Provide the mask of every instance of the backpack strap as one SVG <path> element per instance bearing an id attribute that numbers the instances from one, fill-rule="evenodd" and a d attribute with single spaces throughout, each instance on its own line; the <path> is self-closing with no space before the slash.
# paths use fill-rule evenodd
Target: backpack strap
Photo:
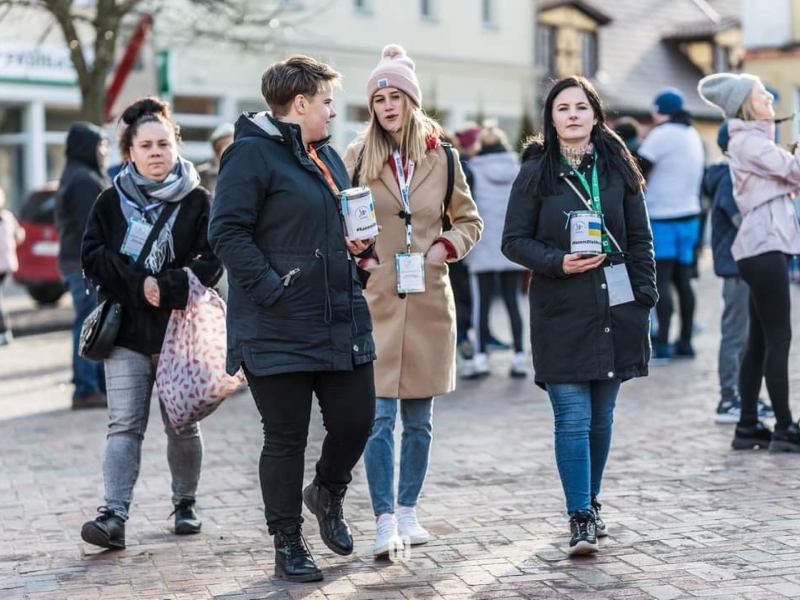
<path id="1" fill-rule="evenodd" d="M 455 160 L 453 150 L 451 144 L 443 141 L 442 145 L 446 155 L 447 163 L 447 181 L 446 194 L 444 202 L 444 212 L 446 217 L 452 197 L 454 189 L 455 165 Z"/>
<path id="2" fill-rule="evenodd" d="M 364 146 L 362 145 L 359 151 L 356 162 L 354 167 L 354 171 L 353 176 L 351 182 L 353 187 L 359 187 L 360 177 L 360 172 L 362 167 L 364 151 Z"/>

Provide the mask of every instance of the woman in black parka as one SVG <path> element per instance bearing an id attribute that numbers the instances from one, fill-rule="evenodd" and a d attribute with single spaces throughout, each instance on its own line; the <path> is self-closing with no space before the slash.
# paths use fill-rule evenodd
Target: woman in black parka
<path id="1" fill-rule="evenodd" d="M 210 198 L 192 164 L 178 155 L 179 131 L 166 104 L 156 98 L 143 98 L 130 104 L 122 113 L 119 146 L 125 161 L 112 186 L 100 194 L 91 209 L 82 245 L 82 265 L 86 277 L 99 286 L 99 296 L 122 304 L 122 320 L 112 353 L 104 362 L 107 388 L 109 427 L 103 468 L 106 504 L 99 509 L 100 515 L 81 528 L 84 541 L 104 548 L 125 548 L 125 527 L 140 466 L 142 442 L 148 421 L 151 396 L 157 364 L 172 310 L 185 310 L 190 289 L 184 267 L 189 267 L 203 284 L 211 287 L 222 274 L 221 262 L 214 256 L 207 239 Z M 170 425 L 162 403 L 161 414 L 168 438 L 167 456 L 171 474 L 176 534 L 198 533 L 202 527 L 194 508 L 203 455 L 202 437 L 197 422 L 176 432 Z M 134 236 L 128 232 L 143 231 L 155 240 L 148 246 L 144 235 Z M 150 229 L 163 220 L 163 228 Z"/>
<path id="2" fill-rule="evenodd" d="M 529 297 L 532 347 L 536 382 L 548 391 L 554 412 L 556 458 L 570 516 L 570 555 L 597 551 L 596 537 L 607 535 L 597 499 L 610 446 L 614 407 L 621 381 L 647 375 L 650 352 L 649 311 L 657 301 L 652 239 L 643 192 L 643 177 L 622 140 L 607 127 L 602 102 L 592 85 L 583 77 L 568 77 L 557 82 L 545 100 L 544 133 L 524 151 L 522 169 L 513 187 L 507 212 L 502 246 L 505 256 L 533 271 Z M 603 215 L 603 253 L 596 257 L 571 252 L 570 238 L 572 213 L 586 211 L 591 207 Z"/>

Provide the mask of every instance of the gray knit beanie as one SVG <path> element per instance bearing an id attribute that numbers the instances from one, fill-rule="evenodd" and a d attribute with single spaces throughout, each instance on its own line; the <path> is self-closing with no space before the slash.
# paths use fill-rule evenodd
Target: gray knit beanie
<path id="1" fill-rule="evenodd" d="M 745 74 L 720 73 L 707 76 L 700 80 L 698 87 L 698 93 L 705 102 L 721 110 L 726 118 L 736 118 L 742 105 L 746 100 L 758 78 L 752 75 Z"/>

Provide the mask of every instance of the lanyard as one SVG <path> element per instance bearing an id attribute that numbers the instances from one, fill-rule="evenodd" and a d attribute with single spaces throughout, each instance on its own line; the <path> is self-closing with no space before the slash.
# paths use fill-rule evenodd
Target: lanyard
<path id="1" fill-rule="evenodd" d="M 412 233 L 411 214 L 409 195 L 410 184 L 413 177 L 415 166 L 414 161 L 409 160 L 408 165 L 408 176 L 404 171 L 400 154 L 397 150 L 394 150 L 392 156 L 396 169 L 397 178 L 404 207 L 405 219 L 407 253 L 411 252 Z"/>
<path id="2" fill-rule="evenodd" d="M 124 202 L 136 210 L 141 214 L 145 221 L 150 222 L 147 218 L 147 213 L 151 210 L 156 208 L 162 205 L 164 201 L 159 201 L 145 206 L 141 206 L 127 198 L 126 196 L 122 195 Z"/>
<path id="3" fill-rule="evenodd" d="M 313 145 L 309 144 L 308 149 L 308 153 L 310 157 L 320 169 L 332 190 L 337 197 L 339 197 L 340 193 L 338 188 L 328 168 L 325 164 L 319 157 Z"/>
<path id="4" fill-rule="evenodd" d="M 602 207 L 599 188 L 599 181 L 597 165 L 597 153 L 596 150 L 593 157 L 592 176 L 591 188 L 585 176 L 576 168 L 571 169 L 579 180 L 589 197 L 593 210 L 602 216 Z M 605 227 L 603 227 L 602 238 L 603 249 L 606 254 L 610 253 L 612 249 Z M 568 164 L 566 160 L 562 158 Z"/>

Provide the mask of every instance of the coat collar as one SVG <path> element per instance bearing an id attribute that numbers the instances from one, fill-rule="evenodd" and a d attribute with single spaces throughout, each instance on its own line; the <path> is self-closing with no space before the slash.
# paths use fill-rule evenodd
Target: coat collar
<path id="1" fill-rule="evenodd" d="M 429 150 L 422 161 L 416 164 L 409 193 L 413 195 L 414 191 L 427 179 L 433 171 L 438 160 L 438 156 L 435 151 Z M 396 199 L 398 203 L 402 206 L 402 199 L 397 180 L 388 160 L 384 165 L 381 171 L 380 178 L 381 182 L 386 186 Z"/>

